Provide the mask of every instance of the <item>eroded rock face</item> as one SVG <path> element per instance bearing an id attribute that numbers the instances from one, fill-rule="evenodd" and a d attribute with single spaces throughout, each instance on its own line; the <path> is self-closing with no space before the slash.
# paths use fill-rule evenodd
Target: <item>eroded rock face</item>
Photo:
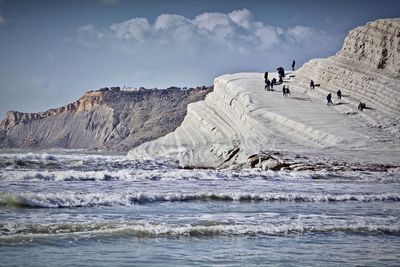
<path id="1" fill-rule="evenodd" d="M 388 116 L 396 119 L 400 113 L 400 19 L 395 19 L 383 19 L 368 23 L 367 25 L 358 27 L 352 30 L 346 38 L 342 49 L 335 56 L 325 59 L 314 59 L 305 64 L 297 73 L 296 80 L 299 84 L 299 89 L 308 90 L 310 79 L 321 86 L 315 89 L 324 94 L 329 92 L 336 96 L 337 90 L 341 90 L 343 95 L 345 95 L 355 103 L 364 102 L 369 107 L 384 113 Z"/>
<path id="2" fill-rule="evenodd" d="M 51 109 L 45 112 L 34 113 L 8 112 L 5 119 L 0 124 L 0 147 L 27 148 L 48 148 L 52 147 L 100 149 L 117 150 L 123 151 L 147 141 L 157 138 L 174 130 L 182 121 L 186 113 L 186 108 L 189 103 L 202 100 L 213 88 L 203 88 L 181 90 L 177 88 L 162 90 L 144 90 L 134 91 L 102 90 L 86 93 L 77 101 L 60 108 Z"/>
<path id="3" fill-rule="evenodd" d="M 98 91 L 96 92 L 87 92 L 77 101 L 62 107 L 58 108 L 50 109 L 44 112 L 32 113 L 26 113 L 15 111 L 11 111 L 7 112 L 6 117 L 0 124 L 0 130 L 7 130 L 17 125 L 29 122 L 34 120 L 43 119 L 47 117 L 52 116 L 58 115 L 68 111 L 86 111 L 91 109 L 97 104 L 101 103 L 104 93 Z"/>
<path id="4" fill-rule="evenodd" d="M 400 77 L 400 19 L 381 19 L 356 28 L 352 30 L 346 38 L 342 49 L 337 55 L 357 63 L 364 64 L 376 69 L 382 70 L 387 76 Z"/>

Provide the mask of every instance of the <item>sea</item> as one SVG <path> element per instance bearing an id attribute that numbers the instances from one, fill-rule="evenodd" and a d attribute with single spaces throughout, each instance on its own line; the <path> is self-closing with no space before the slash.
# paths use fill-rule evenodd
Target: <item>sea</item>
<path id="1" fill-rule="evenodd" d="M 125 154 L 74 150 L 0 150 L 0 266 L 400 266 L 400 173 L 395 171 L 389 172 L 305 172 L 274 172 L 255 169 L 238 171 L 230 170 L 182 169 L 175 162 L 159 161 L 128 161 Z"/>

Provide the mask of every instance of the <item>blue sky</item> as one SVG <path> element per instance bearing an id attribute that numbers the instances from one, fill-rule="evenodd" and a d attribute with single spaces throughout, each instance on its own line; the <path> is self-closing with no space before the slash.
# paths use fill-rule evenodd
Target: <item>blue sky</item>
<path id="1" fill-rule="evenodd" d="M 106 86 L 156 87 L 210 85 L 216 76 L 226 73 L 273 70 L 278 66 L 289 67 L 293 58 L 300 65 L 312 58 L 332 56 L 341 48 L 343 40 L 350 29 L 376 19 L 400 16 L 400 1 L 310 1 L 285 1 L 187 0 L 164 1 L 158 0 L 135 1 L 121 0 L 92 0 L 68 1 L 56 0 L 42 1 L 0 0 L 0 117 L 4 117 L 6 110 L 16 110 L 26 112 L 44 111 L 49 108 L 61 106 L 77 99 L 83 92 Z"/>

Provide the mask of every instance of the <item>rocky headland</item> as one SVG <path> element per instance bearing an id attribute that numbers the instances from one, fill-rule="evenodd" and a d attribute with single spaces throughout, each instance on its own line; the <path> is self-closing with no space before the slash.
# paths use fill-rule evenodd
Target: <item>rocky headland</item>
<path id="1" fill-rule="evenodd" d="M 336 55 L 326 59 L 312 59 L 296 72 L 288 72 L 282 84 L 275 86 L 273 91 L 265 91 L 263 73 L 243 73 L 222 75 L 214 80 L 214 92 L 207 95 L 204 101 L 193 103 L 188 106 L 188 112 L 181 125 L 174 131 L 156 140 L 145 143 L 131 150 L 127 157 L 133 160 L 143 159 L 166 158 L 177 161 L 182 167 L 195 168 L 256 167 L 273 170 L 364 170 L 399 171 L 400 159 L 400 19 L 384 19 L 372 22 L 352 30 L 346 38 L 342 49 Z M 283 98 L 281 89 L 284 85 L 290 87 L 291 96 Z M 333 105 L 327 106 L 326 97 L 329 92 L 333 95 Z M 359 102 L 365 103 L 367 108 L 362 111 L 357 109 Z M 340 89 L 342 93 L 342 99 L 336 98 L 336 92 Z M 311 79 L 317 86 L 313 89 L 309 88 Z M 270 74 L 270 78 L 278 78 L 276 73 Z"/>
<path id="2" fill-rule="evenodd" d="M 116 87 L 87 92 L 78 100 L 65 106 L 48 110 L 44 112 L 32 113 L 25 113 L 14 111 L 8 112 L 5 119 L 0 123 L 0 148 L 71 148 L 100 149 L 118 151 L 126 151 L 144 142 L 158 138 L 176 129 L 181 123 L 186 113 L 186 108 L 189 103 L 203 100 L 208 93 L 212 91 L 212 87 L 203 87 L 184 89 L 173 87 L 166 89 L 150 89 L 122 90 Z"/>

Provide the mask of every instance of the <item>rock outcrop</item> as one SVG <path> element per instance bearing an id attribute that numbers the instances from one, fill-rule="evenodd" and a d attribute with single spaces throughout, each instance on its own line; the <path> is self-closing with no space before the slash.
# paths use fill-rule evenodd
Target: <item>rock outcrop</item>
<path id="1" fill-rule="evenodd" d="M 125 91 L 104 89 L 85 93 L 79 100 L 63 107 L 37 113 L 25 113 L 12 111 L 8 112 L 5 119 L 0 124 L 0 147 L 7 148 L 74 148 L 101 149 L 125 151 L 144 142 L 160 137 L 174 130 L 182 121 L 186 113 L 186 108 L 189 103 L 202 100 L 213 88 L 200 87 L 195 89 L 183 90 L 176 88 L 161 90 L 149 90 Z"/>
<path id="2" fill-rule="evenodd" d="M 321 84 L 316 88 L 318 93 L 325 93 L 330 92 L 334 94 L 340 89 L 344 95 L 348 95 L 353 103 L 365 102 L 367 106 L 384 113 L 387 117 L 398 118 L 400 111 L 400 91 L 399 87 L 400 71 L 400 19 L 383 19 L 368 23 L 366 26 L 358 27 L 352 30 L 346 38 L 342 50 L 332 57 L 325 59 L 314 59 L 307 63 L 297 72 L 296 79 L 300 86 L 307 89 L 309 88 L 310 80 L 314 80 L 316 84 Z"/>
<path id="3" fill-rule="evenodd" d="M 187 114 L 182 124 L 174 131 L 161 138 L 141 145 L 127 153 L 130 159 L 151 159 L 161 157 L 176 160 L 185 168 L 222 168 L 232 166 L 256 167 L 273 170 L 286 169 L 312 169 L 317 161 L 320 167 L 336 160 L 357 164 L 400 164 L 400 150 L 398 124 L 400 115 L 399 100 L 400 89 L 399 64 L 399 19 L 389 19 L 376 21 L 355 29 L 348 36 L 342 49 L 336 56 L 326 59 L 311 60 L 296 72 L 287 74 L 283 83 L 274 87 L 275 91 L 265 91 L 263 73 L 242 73 L 217 77 L 214 82 L 214 91 L 208 95 L 205 100 L 189 105 Z M 333 101 L 336 105 L 327 107 L 325 100 L 328 91 L 335 94 L 338 89 L 342 89 L 343 99 Z M 282 85 L 290 86 L 292 95 L 286 98 L 282 97 Z M 369 109 L 363 112 L 357 111 L 357 105 L 360 100 L 366 103 Z M 280 159 L 273 156 L 277 151 L 293 157 L 284 159 Z M 310 155 L 311 162 L 305 162 L 298 159 L 298 155 Z M 308 87 L 312 78 L 319 86 L 312 90 Z M 270 79 L 277 76 L 270 73 Z M 325 158 L 325 163 L 318 161 Z"/>

